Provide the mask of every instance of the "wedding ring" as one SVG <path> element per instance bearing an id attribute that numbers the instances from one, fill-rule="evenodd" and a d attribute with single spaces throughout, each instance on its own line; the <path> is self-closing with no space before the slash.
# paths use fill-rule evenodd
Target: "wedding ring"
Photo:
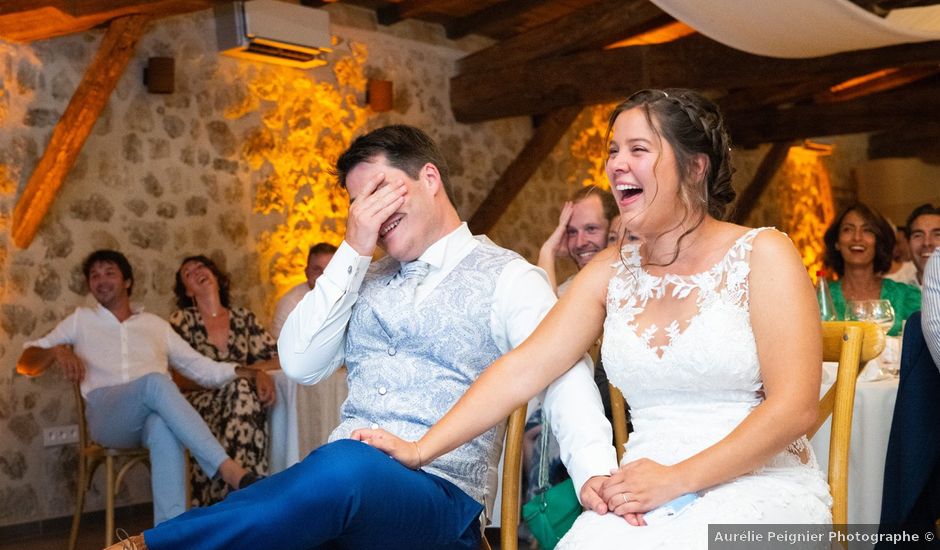
<path id="1" fill-rule="evenodd" d="M 625 495 L 625 493 L 621 493 L 622 498 L 624 502 L 624 504 L 628 504 L 628 501 Z"/>

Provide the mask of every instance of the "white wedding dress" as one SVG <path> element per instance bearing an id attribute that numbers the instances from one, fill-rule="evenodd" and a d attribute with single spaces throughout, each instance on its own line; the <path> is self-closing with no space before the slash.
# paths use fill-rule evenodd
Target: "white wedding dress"
<path id="1" fill-rule="evenodd" d="M 739 237 L 720 262 L 706 272 L 688 276 L 653 276 L 641 267 L 637 245 L 626 245 L 609 284 L 602 359 L 611 383 L 620 388 L 630 406 L 634 430 L 626 446 L 623 464 L 644 457 L 665 465 L 676 464 L 725 438 L 762 400 L 762 383 L 755 341 L 749 318 L 748 283 L 750 249 L 761 229 L 753 229 Z M 831 500 L 827 485 L 806 438 L 802 437 L 758 470 L 698 493 L 700 497 L 680 514 L 655 525 L 634 527 L 615 514 L 598 515 L 589 511 L 583 513 L 557 547 L 561 550 L 582 549 L 707 549 L 709 524 L 777 523 L 782 524 L 831 523 Z"/>

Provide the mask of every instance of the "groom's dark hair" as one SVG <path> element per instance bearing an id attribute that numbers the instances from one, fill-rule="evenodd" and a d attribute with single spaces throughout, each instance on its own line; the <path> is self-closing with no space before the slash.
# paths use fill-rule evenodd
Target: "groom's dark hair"
<path id="1" fill-rule="evenodd" d="M 415 127 L 404 125 L 391 125 L 376 129 L 355 139 L 346 151 L 338 158 L 335 169 L 335 173 L 342 188 L 346 189 L 346 179 L 350 171 L 362 162 L 370 162 L 381 156 L 385 158 L 389 165 L 403 171 L 413 179 L 418 179 L 420 168 L 429 162 L 438 168 L 447 197 L 453 202 L 447 162 L 434 141 L 423 131 Z"/>

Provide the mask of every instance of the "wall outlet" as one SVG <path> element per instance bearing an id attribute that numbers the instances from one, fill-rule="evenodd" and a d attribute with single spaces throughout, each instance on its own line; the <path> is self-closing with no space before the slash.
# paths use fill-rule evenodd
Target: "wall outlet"
<path id="1" fill-rule="evenodd" d="M 43 443 L 45 447 L 73 444 L 78 442 L 78 424 L 67 425 L 45 428 L 43 431 Z"/>

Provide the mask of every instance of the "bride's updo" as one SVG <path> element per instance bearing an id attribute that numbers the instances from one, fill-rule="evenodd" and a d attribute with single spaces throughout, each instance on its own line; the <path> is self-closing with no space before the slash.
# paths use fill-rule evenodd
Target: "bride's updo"
<path id="1" fill-rule="evenodd" d="M 607 131 L 608 139 L 615 120 L 622 112 L 642 106 L 653 133 L 668 141 L 672 148 L 681 171 L 679 194 L 690 213 L 707 213 L 718 220 L 723 219 L 728 205 L 734 200 L 736 194 L 731 184 L 732 169 L 730 155 L 730 140 L 717 105 L 697 92 L 685 89 L 667 89 L 663 90 L 643 90 L 635 93 L 616 107 L 610 116 Z M 708 167 L 703 181 L 693 181 L 693 157 L 702 153 L 708 160 Z"/>

